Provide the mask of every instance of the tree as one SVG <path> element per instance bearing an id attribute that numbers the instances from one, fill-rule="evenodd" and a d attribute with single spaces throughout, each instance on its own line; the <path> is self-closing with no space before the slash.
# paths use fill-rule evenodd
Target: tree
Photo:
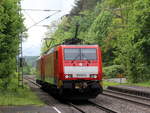
<path id="1" fill-rule="evenodd" d="M 117 53 L 118 54 L 118 58 L 115 59 L 121 63 L 124 67 L 124 68 L 126 75 L 128 75 L 130 81 L 133 82 L 139 82 L 148 80 L 150 77 L 149 73 L 150 73 L 149 69 L 148 69 L 150 66 L 149 60 L 147 56 L 149 56 L 150 55 L 149 52 L 150 44 L 149 40 L 150 32 L 146 32 L 149 28 L 149 22 L 150 17 L 149 13 L 150 9 L 149 7 L 150 1 L 146 0 L 142 1 L 143 0 L 139 0 L 132 3 L 133 7 L 129 11 L 128 18 L 128 22 L 126 28 L 127 29 L 124 29 L 122 34 L 118 40 L 118 49 L 119 49 Z"/>
<path id="2" fill-rule="evenodd" d="M 19 51 L 19 45 L 20 41 L 19 36 L 24 30 L 24 28 L 22 16 L 20 12 L 20 6 L 19 4 L 20 0 L 2 0 L 0 4 L 0 39 L 0 78 L 4 80 L 4 86 L 7 87 L 7 85 L 5 85 L 9 83 L 10 82 L 6 80 L 12 80 L 6 78 L 10 78 L 13 76 L 16 69 L 16 57 Z"/>
<path id="3" fill-rule="evenodd" d="M 76 0 L 75 2 L 75 6 L 73 8 L 70 13 L 71 16 L 76 15 L 81 13 L 79 12 L 82 12 L 86 10 L 93 10 L 97 3 L 102 1 L 100 0 Z"/>

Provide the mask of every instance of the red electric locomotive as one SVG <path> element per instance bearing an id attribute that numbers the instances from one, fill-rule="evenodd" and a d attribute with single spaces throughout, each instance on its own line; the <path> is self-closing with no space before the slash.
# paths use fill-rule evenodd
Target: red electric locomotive
<path id="1" fill-rule="evenodd" d="M 51 49 L 44 55 L 39 58 L 37 62 L 37 68 L 39 75 L 37 79 L 37 83 L 39 83 L 42 87 L 44 89 L 60 96 L 64 98 L 70 99 L 84 99 L 95 98 L 100 92 L 101 94 L 103 89 L 102 86 L 102 64 L 101 51 L 98 45 L 61 45 Z"/>

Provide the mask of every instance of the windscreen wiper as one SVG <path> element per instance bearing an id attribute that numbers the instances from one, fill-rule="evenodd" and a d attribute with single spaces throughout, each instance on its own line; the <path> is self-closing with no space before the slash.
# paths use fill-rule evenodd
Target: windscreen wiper
<path id="1" fill-rule="evenodd" d="M 77 58 L 81 56 L 81 54 L 79 54 L 73 59 L 73 61 L 78 59 Z"/>
<path id="2" fill-rule="evenodd" d="M 83 56 L 82 60 L 87 60 L 88 62 L 89 63 L 90 63 L 90 59 L 84 54 L 82 53 L 81 57 L 82 56 Z M 85 58 L 87 59 L 84 59 Z"/>
<path id="3" fill-rule="evenodd" d="M 74 61 L 75 59 L 76 61 L 79 56 L 81 61 L 81 48 L 79 48 L 79 52 L 80 51 L 77 56 L 72 60 Z"/>
<path id="4" fill-rule="evenodd" d="M 85 57 L 87 61 L 88 60 L 90 59 L 86 56 L 86 55 L 82 53 L 81 57 L 82 56 L 83 56 L 82 61 Z"/>

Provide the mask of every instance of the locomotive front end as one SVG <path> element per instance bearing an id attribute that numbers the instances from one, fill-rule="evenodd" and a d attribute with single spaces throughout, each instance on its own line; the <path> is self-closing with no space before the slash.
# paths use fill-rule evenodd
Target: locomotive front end
<path id="1" fill-rule="evenodd" d="M 95 98 L 100 92 L 101 94 L 103 89 L 102 86 L 102 67 L 101 52 L 100 48 L 96 45 L 88 45 L 86 46 L 63 46 L 62 54 L 63 58 L 63 73 L 61 85 L 62 85 L 61 90 L 62 91 L 60 91 L 65 98 L 67 94 L 67 98 L 70 97 L 72 98 L 83 99 Z"/>

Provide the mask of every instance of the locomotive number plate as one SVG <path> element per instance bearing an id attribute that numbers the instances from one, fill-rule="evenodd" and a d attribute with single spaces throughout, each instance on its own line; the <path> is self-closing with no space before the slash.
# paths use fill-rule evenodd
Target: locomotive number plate
<path id="1" fill-rule="evenodd" d="M 77 77 L 80 78 L 84 78 L 89 77 L 85 74 L 77 74 Z"/>

